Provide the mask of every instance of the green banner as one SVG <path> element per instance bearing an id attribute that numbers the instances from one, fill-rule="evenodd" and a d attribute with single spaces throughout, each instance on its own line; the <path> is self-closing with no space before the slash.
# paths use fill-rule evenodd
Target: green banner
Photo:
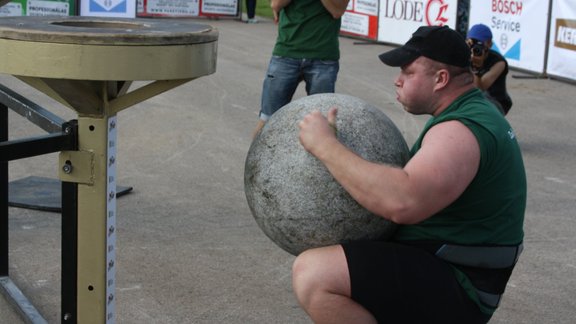
<path id="1" fill-rule="evenodd" d="M 76 15 L 76 0 L 14 0 L 1 6 L 0 7 L 0 16 L 71 16 Z M 1 0 L 1 4 L 6 1 Z"/>

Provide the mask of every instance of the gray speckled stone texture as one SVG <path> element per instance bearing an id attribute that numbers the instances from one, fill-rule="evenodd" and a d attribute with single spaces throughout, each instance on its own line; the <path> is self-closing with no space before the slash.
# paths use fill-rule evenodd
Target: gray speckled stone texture
<path id="1" fill-rule="evenodd" d="M 393 234 L 396 225 L 371 213 L 357 203 L 330 174 L 324 165 L 302 147 L 298 139 L 298 123 L 306 114 L 318 109 L 325 115 L 332 106 L 338 107 L 336 127 L 339 140 L 352 150 L 367 160 L 402 167 L 410 157 L 406 142 L 393 122 L 379 109 L 355 97 L 339 94 L 317 94 L 293 101 L 275 113 L 252 143 L 246 159 L 244 176 L 246 197 L 254 218 L 266 235 L 280 247 L 293 255 L 297 255 L 306 249 L 336 244 L 350 240 L 387 239 Z"/>

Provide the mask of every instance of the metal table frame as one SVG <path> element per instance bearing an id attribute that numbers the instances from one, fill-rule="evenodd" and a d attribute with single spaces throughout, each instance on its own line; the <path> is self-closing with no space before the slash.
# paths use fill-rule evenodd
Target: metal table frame
<path id="1" fill-rule="evenodd" d="M 9 161 L 65 150 L 77 150 L 77 128 L 76 121 L 67 122 L 9 89 L 0 84 L 0 154 L 1 158 L 0 163 L 0 290 L 8 300 L 12 302 L 21 316 L 31 323 L 45 323 L 45 320 L 9 276 L 9 208 L 8 204 L 9 182 Z M 77 184 L 73 182 L 62 182 L 61 261 L 61 306 L 62 322 L 72 323 L 76 322 L 77 258 Z M 16 112 L 49 133 L 48 135 L 9 141 L 8 132 L 8 109 Z"/>
<path id="2" fill-rule="evenodd" d="M 45 122 L 39 124 L 53 124 L 47 136 L 21 141 L 6 141 L 8 133 L 2 134 L 0 190 L 2 212 L 0 230 L 1 252 L 8 251 L 7 197 L 7 161 L 46 153 L 59 151 L 59 177 L 62 182 L 62 224 L 62 323 L 111 323 L 115 322 L 116 184 L 116 148 L 117 116 L 119 112 L 189 81 L 215 72 L 218 31 L 208 26 L 186 21 L 131 19 L 111 19 L 84 17 L 9 17 L 0 20 L 0 50 L 8 59 L 0 60 L 0 72 L 12 75 L 76 112 L 78 116 L 77 121 L 66 123 L 50 117 L 44 109 L 30 109 L 26 110 Z M 7 283 L 4 288 L 29 318 L 37 318 L 37 313 L 29 303 L 20 299 L 20 293 L 8 276 L 8 259 L 0 260 L 0 275 Z M 7 107 L 35 106 L 22 98 L 17 100 L 7 98 L 1 109 L 4 120 Z M 128 91 L 133 81 L 152 81 L 139 88 Z M 6 97 L 17 97 L 5 89 Z"/>

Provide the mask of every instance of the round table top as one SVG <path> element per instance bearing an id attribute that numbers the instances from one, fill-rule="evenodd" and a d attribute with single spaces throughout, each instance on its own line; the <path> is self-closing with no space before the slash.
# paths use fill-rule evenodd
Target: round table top
<path id="1" fill-rule="evenodd" d="M 71 17 L 3 17 L 0 21 L 0 52 L 2 56 L 0 63 L 0 73 L 29 77 L 80 80 L 167 80 L 195 78 L 215 72 L 218 31 L 211 26 L 184 19 L 111 18 L 69 16 Z"/>
<path id="2" fill-rule="evenodd" d="M 218 37 L 218 31 L 210 26 L 192 21 L 179 19 L 117 18 L 82 17 L 78 16 L 60 17 L 48 17 L 36 16 L 34 17 L 3 17 L 0 21 L 0 39 L 8 39 L 26 41 L 73 44 L 138 45 L 169 45 L 202 43 L 216 41 Z"/>

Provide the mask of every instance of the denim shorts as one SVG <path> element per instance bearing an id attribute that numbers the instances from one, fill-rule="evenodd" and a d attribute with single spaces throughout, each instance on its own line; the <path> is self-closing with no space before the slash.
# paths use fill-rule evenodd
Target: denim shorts
<path id="1" fill-rule="evenodd" d="M 335 85 L 339 68 L 339 62 L 331 60 L 297 59 L 276 56 L 272 56 L 268 68 L 263 85 L 261 104 L 260 119 L 266 121 L 274 113 L 282 107 L 290 102 L 300 82 L 305 80 L 306 88 L 306 93 L 309 95 L 320 93 L 333 93 L 335 90 Z"/>

